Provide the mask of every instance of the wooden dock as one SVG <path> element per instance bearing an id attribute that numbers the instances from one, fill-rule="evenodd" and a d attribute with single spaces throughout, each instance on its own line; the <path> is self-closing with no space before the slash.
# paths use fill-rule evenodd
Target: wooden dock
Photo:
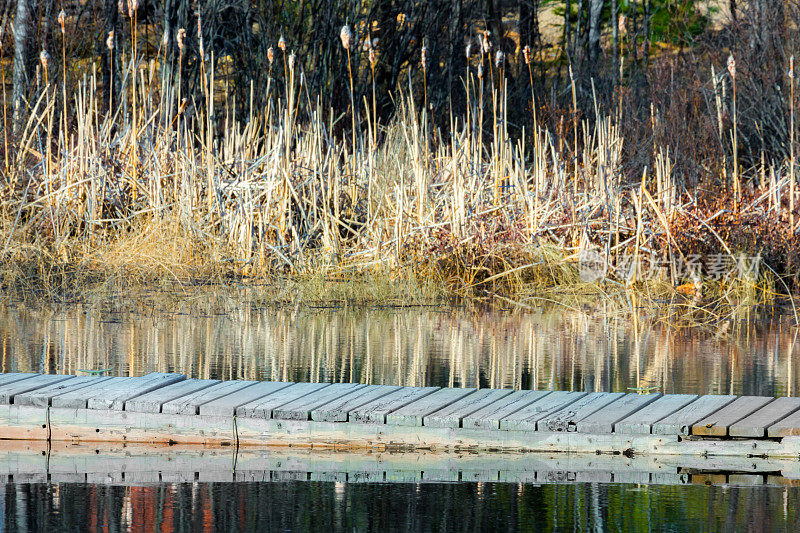
<path id="1" fill-rule="evenodd" d="M 288 446 L 340 450 L 406 451 L 419 450 L 584 453 L 630 456 L 677 455 L 800 459 L 800 398 L 768 398 L 756 396 L 631 394 L 602 392 L 524 391 L 464 388 L 408 387 L 346 383 L 297 383 L 187 379 L 181 374 L 153 373 L 140 377 L 100 377 L 11 373 L 0 375 L 0 440 L 17 440 L 82 443 L 101 442 L 192 444 L 223 446 Z"/>

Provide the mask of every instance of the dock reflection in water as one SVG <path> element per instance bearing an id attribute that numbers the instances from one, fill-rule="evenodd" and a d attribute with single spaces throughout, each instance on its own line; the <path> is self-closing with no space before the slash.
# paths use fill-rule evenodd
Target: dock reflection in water
<path id="1" fill-rule="evenodd" d="M 278 481 L 243 483 L 204 482 L 166 483 L 138 486 L 100 485 L 81 483 L 0 483 L 0 529 L 27 531 L 95 530 L 116 531 L 289 531 L 325 530 L 329 531 L 460 530 L 595 530 L 643 531 L 650 530 L 688 531 L 716 530 L 735 531 L 750 530 L 785 531 L 800 518 L 800 490 L 778 487 L 666 486 L 582 483 L 530 485 L 501 483 L 361 484 L 333 482 Z"/>
<path id="2" fill-rule="evenodd" d="M 278 380 L 406 385 L 423 385 L 628 392 L 629 387 L 653 387 L 664 393 L 745 394 L 770 396 L 795 395 L 798 389 L 797 331 L 786 317 L 769 321 L 725 322 L 702 328 L 672 328 L 651 317 L 632 318 L 628 313 L 577 310 L 558 307 L 547 311 L 475 310 L 423 307 L 393 309 L 375 308 L 254 307 L 250 305 L 216 306 L 188 301 L 173 305 L 129 305 L 126 311 L 117 311 L 109 305 L 74 305 L 55 308 L 0 307 L 0 372 L 79 373 L 80 369 L 110 369 L 109 375 L 140 375 L 153 371 L 182 373 L 199 378 Z"/>

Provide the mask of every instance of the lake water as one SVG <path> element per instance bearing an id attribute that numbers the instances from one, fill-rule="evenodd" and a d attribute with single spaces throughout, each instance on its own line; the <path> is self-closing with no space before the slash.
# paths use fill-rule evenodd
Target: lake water
<path id="1" fill-rule="evenodd" d="M 764 395 L 796 395 L 800 386 L 797 331 L 790 316 L 743 315 L 699 328 L 665 320 L 663 315 L 557 306 L 529 310 L 428 307 L 266 306 L 217 298 L 198 297 L 167 300 L 161 298 L 41 307 L 8 304 L 0 307 L 0 372 L 76 373 L 107 368 L 110 375 L 139 375 L 154 371 L 177 372 L 200 378 L 356 382 L 376 384 L 500 387 L 628 392 L 630 388 L 649 388 L 666 393 L 702 393 Z M 800 492 L 793 480 L 781 479 L 788 486 L 674 485 L 609 483 L 353 483 L 310 481 L 210 482 L 94 483 L 0 477 L 0 530 L 297 530 L 318 529 L 358 531 L 370 528 L 395 530 L 648 529 L 679 531 L 760 529 L 790 529 L 798 519 Z"/>

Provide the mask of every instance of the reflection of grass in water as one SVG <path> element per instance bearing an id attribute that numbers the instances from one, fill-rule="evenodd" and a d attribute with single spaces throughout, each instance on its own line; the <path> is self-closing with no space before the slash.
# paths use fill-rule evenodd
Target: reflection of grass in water
<path id="1" fill-rule="evenodd" d="M 395 307 L 355 305 L 345 300 L 315 304 L 277 304 L 247 286 L 227 291 L 195 290 L 191 295 L 166 291 L 139 294 L 136 299 L 100 299 L 79 306 L 0 306 L 1 371 L 42 371 L 75 373 L 79 369 L 112 368 L 108 375 L 144 374 L 151 371 L 182 372 L 201 378 L 325 381 L 355 381 L 375 384 L 436 385 L 556 389 L 628 391 L 627 387 L 658 387 L 659 392 L 787 394 L 792 390 L 798 371 L 792 347 L 797 329 L 773 321 L 755 322 L 770 317 L 751 313 L 750 322 L 729 321 L 697 327 L 675 327 L 650 310 L 608 305 L 601 308 L 541 301 L 532 309 L 485 307 L 470 300 L 460 307 L 437 306 Z"/>

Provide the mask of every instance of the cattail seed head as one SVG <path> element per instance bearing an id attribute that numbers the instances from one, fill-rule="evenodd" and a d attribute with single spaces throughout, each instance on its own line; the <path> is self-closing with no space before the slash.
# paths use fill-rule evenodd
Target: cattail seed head
<path id="1" fill-rule="evenodd" d="M 480 79 L 482 79 L 483 75 L 483 64 L 481 63 L 479 63 L 477 71 L 477 77 Z"/>
<path id="2" fill-rule="evenodd" d="M 340 31 L 340 37 L 342 45 L 345 50 L 349 50 L 351 45 L 352 35 L 349 25 L 343 25 Z"/>
<path id="3" fill-rule="evenodd" d="M 294 69 L 296 57 L 294 51 L 292 51 L 288 59 L 288 65 L 290 70 L 293 71 Z"/>
<path id="4" fill-rule="evenodd" d="M 727 60 L 727 67 L 728 71 L 733 79 L 735 80 L 736 74 L 736 63 L 734 57 L 730 54 Z"/>
<path id="5" fill-rule="evenodd" d="M 794 65 L 794 57 L 792 54 L 790 57 L 789 64 L 789 68 L 788 75 L 789 79 L 793 79 L 794 75 L 793 69 Z"/>
<path id="6" fill-rule="evenodd" d="M 285 54 L 286 48 L 286 42 L 283 36 L 284 35 L 281 35 L 278 41 L 278 48 L 282 50 Z"/>
<path id="7" fill-rule="evenodd" d="M 62 35 L 65 34 L 65 25 L 66 15 L 63 9 L 59 13 L 58 17 L 58 21 L 61 29 Z"/>
<path id="8" fill-rule="evenodd" d="M 490 40 L 491 32 L 487 29 L 482 36 L 482 53 L 486 54 L 490 51 L 492 46 Z"/>
<path id="9" fill-rule="evenodd" d="M 470 41 L 466 46 L 465 51 L 465 55 L 467 59 L 468 61 L 471 55 L 471 50 L 472 44 Z"/>
<path id="10" fill-rule="evenodd" d="M 128 13 L 130 18 L 133 18 L 135 14 L 139 7 L 138 0 L 127 0 L 128 4 Z"/>
<path id="11" fill-rule="evenodd" d="M 376 64 L 376 56 L 375 49 L 371 47 L 369 51 L 368 59 L 372 69 L 374 69 Z"/>
<path id="12" fill-rule="evenodd" d="M 202 40 L 202 18 L 200 14 L 198 12 L 197 17 L 197 36 L 198 40 Z"/>
<path id="13" fill-rule="evenodd" d="M 47 71 L 50 56 L 49 56 L 48 52 L 44 49 L 42 49 L 39 56 L 40 62 L 42 66 Z"/>
<path id="14" fill-rule="evenodd" d="M 621 14 L 618 19 L 618 23 L 619 31 L 621 36 L 625 36 L 627 32 L 626 23 L 627 23 L 627 19 L 626 15 L 622 14 Z"/>
<path id="15" fill-rule="evenodd" d="M 177 40 L 178 46 L 181 51 L 184 49 L 185 43 L 186 34 L 186 30 L 182 28 L 180 28 L 177 33 Z"/>
<path id="16" fill-rule="evenodd" d="M 108 32 L 108 33 L 106 41 L 106 47 L 111 51 L 113 51 L 114 47 L 114 30 L 112 30 Z"/>
<path id="17" fill-rule="evenodd" d="M 421 64 L 423 69 L 426 69 L 427 61 L 427 52 L 426 45 L 423 44 L 422 48 L 421 49 Z"/>
<path id="18" fill-rule="evenodd" d="M 495 66 L 499 68 L 503 62 L 504 56 L 503 52 L 500 50 L 498 50 L 495 55 Z"/>
<path id="19" fill-rule="evenodd" d="M 124 14 L 125 12 L 125 4 L 124 0 L 118 0 L 118 12 Z"/>
<path id="20" fill-rule="evenodd" d="M 527 45 L 523 48 L 523 52 L 524 60 L 527 65 L 530 65 L 531 61 L 531 50 L 529 45 Z"/>
<path id="21" fill-rule="evenodd" d="M 267 57 L 270 64 L 271 66 L 274 60 L 274 50 L 272 46 L 270 46 L 267 51 Z"/>
<path id="22" fill-rule="evenodd" d="M 165 30 L 162 37 L 162 44 L 164 47 L 168 46 L 169 42 L 169 31 L 167 30 Z"/>

